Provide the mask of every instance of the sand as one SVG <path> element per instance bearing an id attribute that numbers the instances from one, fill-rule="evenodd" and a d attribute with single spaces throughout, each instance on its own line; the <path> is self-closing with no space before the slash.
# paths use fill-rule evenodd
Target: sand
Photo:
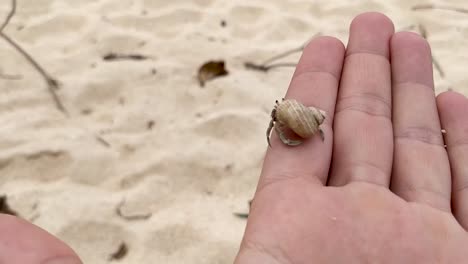
<path id="1" fill-rule="evenodd" d="M 69 243 L 87 263 L 110 263 L 109 257 L 124 241 L 129 251 L 118 263 L 232 263 L 242 236 L 246 221 L 234 216 L 233 212 L 248 212 L 247 202 L 253 195 L 266 148 L 265 131 L 273 102 L 285 93 L 293 71 L 291 67 L 277 68 L 265 73 L 246 69 L 243 64 L 247 61 L 260 62 L 276 54 L 300 46 L 316 33 L 336 36 L 347 43 L 349 21 L 363 11 L 382 11 L 394 20 L 397 30 L 424 24 L 433 53 L 443 72 L 435 71 L 436 93 L 450 88 L 468 94 L 468 15 L 449 11 L 428 10 L 412 11 L 410 6 L 443 1 L 328 1 L 307 1 L 135 0 L 18 0 L 17 13 L 4 31 L 19 43 L 61 84 L 58 93 L 69 115 L 58 111 L 42 78 L 21 55 L 4 42 L 0 42 L 0 146 L 0 194 L 8 195 L 8 202 L 20 215 Z M 229 75 L 209 82 L 201 89 L 196 78 L 198 66 L 209 60 L 225 60 Z M 149 57 L 145 60 L 127 60 L 105 61 L 102 57 L 110 53 L 139 54 Z M 0 17 L 5 17 L 9 9 L 9 0 L 0 2 Z M 466 1 L 444 1 L 444 5 L 468 8 Z M 300 55 L 296 53 L 281 61 L 295 64 Z"/>

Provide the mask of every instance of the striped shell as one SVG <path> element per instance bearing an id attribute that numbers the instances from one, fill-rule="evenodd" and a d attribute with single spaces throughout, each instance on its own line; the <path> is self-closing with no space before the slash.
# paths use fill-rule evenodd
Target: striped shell
<path id="1" fill-rule="evenodd" d="M 315 134 L 320 130 L 319 126 L 322 124 L 326 117 L 326 113 L 323 111 L 313 107 L 308 107 L 304 105 L 293 99 L 287 99 L 289 100 L 284 100 L 278 103 L 276 107 L 275 116 L 276 122 L 277 122 L 289 128 L 293 131 L 299 136 L 303 138 L 308 138 Z"/>

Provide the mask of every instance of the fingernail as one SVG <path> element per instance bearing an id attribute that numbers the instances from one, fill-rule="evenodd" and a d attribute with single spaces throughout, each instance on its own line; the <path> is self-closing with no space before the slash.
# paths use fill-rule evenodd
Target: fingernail
<path id="1" fill-rule="evenodd" d="M 46 260 L 45 262 L 41 263 L 42 264 L 83 264 L 80 260 L 75 257 L 70 257 L 71 256 L 67 257 L 60 257 Z"/>

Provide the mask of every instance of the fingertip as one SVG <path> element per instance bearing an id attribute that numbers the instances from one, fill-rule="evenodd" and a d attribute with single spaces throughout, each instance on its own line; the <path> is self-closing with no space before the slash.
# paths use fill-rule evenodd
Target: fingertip
<path id="1" fill-rule="evenodd" d="M 431 50 L 430 46 L 426 39 L 414 32 L 398 32 L 393 35 L 390 42 L 392 67 L 393 75 L 392 75 L 395 85 L 406 83 L 415 83 L 423 85 L 433 90 L 434 90 L 433 69 Z"/>
<path id="2" fill-rule="evenodd" d="M 350 28 L 350 37 L 347 51 L 347 55 L 354 53 L 369 53 L 378 54 L 389 58 L 389 41 L 395 30 L 392 20 L 384 14 L 377 12 L 365 12 L 355 17 L 351 23 Z"/>
<path id="3" fill-rule="evenodd" d="M 429 52 L 431 51 L 430 45 L 429 45 L 428 41 L 419 34 L 415 32 L 405 31 L 401 31 L 403 32 L 398 32 L 393 35 L 390 42 L 393 49 L 397 50 L 398 49 L 410 49 L 423 50 Z"/>
<path id="4" fill-rule="evenodd" d="M 369 11 L 370 12 L 365 12 L 361 13 L 354 18 L 351 23 L 350 26 L 351 29 L 363 23 L 366 24 L 371 23 L 369 24 L 374 24 L 383 25 L 387 26 L 387 29 L 391 29 L 392 32 L 394 32 L 394 25 L 392 21 L 389 17 L 382 13 L 381 12 Z"/>
<path id="5" fill-rule="evenodd" d="M 317 45 L 324 47 L 330 48 L 336 50 L 340 50 L 344 51 L 345 47 L 342 41 L 337 38 L 332 36 L 322 35 L 314 38 L 307 44 L 304 50 L 306 51 L 306 50 L 310 49 L 310 46 Z"/>
<path id="6" fill-rule="evenodd" d="M 462 115 L 466 115 L 468 108 L 468 100 L 463 94 L 453 91 L 447 91 L 438 95 L 436 99 L 437 104 L 442 121 L 446 125 L 454 121 L 456 122 Z"/>
<path id="7" fill-rule="evenodd" d="M 338 81 L 340 78 L 345 51 L 345 45 L 337 38 L 329 36 L 318 36 L 311 40 L 304 48 L 302 56 L 300 61 L 296 68 L 295 75 L 299 75 L 304 72 L 319 71 L 327 72 L 333 75 Z"/>
<path id="8" fill-rule="evenodd" d="M 454 91 L 445 91 L 437 95 L 437 103 L 441 106 L 456 104 L 460 102 L 465 102 L 467 99 L 464 95 L 458 92 Z"/>

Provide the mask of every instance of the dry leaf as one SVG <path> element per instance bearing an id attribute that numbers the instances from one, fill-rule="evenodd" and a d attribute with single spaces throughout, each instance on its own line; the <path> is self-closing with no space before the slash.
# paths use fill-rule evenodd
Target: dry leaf
<path id="1" fill-rule="evenodd" d="M 210 80 L 218 77 L 227 75 L 229 73 L 228 72 L 225 68 L 225 62 L 223 61 L 209 61 L 205 63 L 199 68 L 198 75 L 198 79 L 201 87 L 202 86 L 203 87 L 206 82 Z"/>

